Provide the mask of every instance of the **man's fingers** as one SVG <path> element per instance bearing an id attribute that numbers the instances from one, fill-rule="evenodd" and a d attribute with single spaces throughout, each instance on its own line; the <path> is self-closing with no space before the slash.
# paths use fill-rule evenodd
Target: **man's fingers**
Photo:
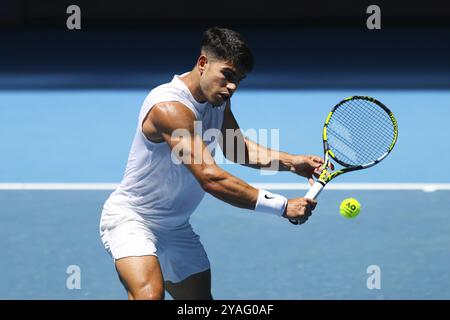
<path id="1" fill-rule="evenodd" d="M 324 163 L 325 162 L 324 159 L 318 156 L 310 156 L 310 164 L 311 166 L 316 168 L 314 172 L 317 172 L 317 170 L 321 171 L 322 166 Z M 329 167 L 332 169 L 330 170 L 334 170 L 334 166 L 332 162 L 329 162 Z"/>
<path id="2" fill-rule="evenodd" d="M 322 164 L 324 163 L 324 159 L 318 156 L 311 156 L 311 160 L 316 163 Z"/>
<path id="3" fill-rule="evenodd" d="M 312 177 L 308 177 L 308 181 L 311 186 L 315 185 L 314 184 L 314 179 Z"/>
<path id="4" fill-rule="evenodd" d="M 324 164 L 323 163 L 323 162 L 316 161 L 312 159 L 309 159 L 307 162 L 309 166 L 313 168 L 319 167 Z"/>
<path id="5" fill-rule="evenodd" d="M 304 224 L 308 219 L 308 217 L 304 217 L 296 219 L 299 225 L 302 224 Z"/>
<path id="6" fill-rule="evenodd" d="M 308 207 L 306 211 L 305 212 L 304 217 L 309 218 L 312 214 L 312 210 Z"/>
<path id="7" fill-rule="evenodd" d="M 305 198 L 308 203 L 308 204 L 311 208 L 311 210 L 314 210 L 317 204 L 317 201 L 312 199 L 306 198 Z"/>

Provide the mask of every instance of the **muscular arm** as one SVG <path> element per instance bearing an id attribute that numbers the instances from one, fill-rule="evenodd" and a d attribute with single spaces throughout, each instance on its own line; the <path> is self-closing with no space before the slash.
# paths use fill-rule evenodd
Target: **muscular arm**
<path id="1" fill-rule="evenodd" d="M 260 145 L 244 136 L 241 131 L 237 122 L 230 108 L 230 103 L 229 101 L 224 112 L 224 119 L 222 127 L 222 134 L 223 138 L 221 142 L 221 146 L 224 156 L 229 160 L 242 165 L 258 169 L 265 168 L 280 171 L 286 171 L 291 170 L 292 166 L 291 161 L 292 155 L 283 152 L 270 149 Z"/>
<path id="2" fill-rule="evenodd" d="M 195 177 L 205 191 L 219 199 L 235 206 L 248 209 L 254 209 L 257 201 L 259 191 L 243 181 L 220 168 L 215 162 L 203 141 L 201 136 L 194 136 L 194 125 L 195 117 L 191 110 L 190 110 L 182 104 L 177 102 L 165 102 L 154 106 L 148 116 L 144 121 L 143 127 L 145 136 L 161 136 L 171 149 Z M 153 132 L 145 132 L 145 128 L 153 128 Z M 184 133 L 179 135 L 181 128 Z"/>

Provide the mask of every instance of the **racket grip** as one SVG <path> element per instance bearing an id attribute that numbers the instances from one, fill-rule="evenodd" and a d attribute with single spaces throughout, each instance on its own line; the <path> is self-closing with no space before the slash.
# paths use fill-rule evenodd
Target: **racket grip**
<path id="1" fill-rule="evenodd" d="M 313 199 L 313 200 L 317 198 L 317 197 L 320 193 L 324 187 L 324 184 L 318 181 L 316 181 L 313 185 L 308 191 L 304 197 L 305 198 Z M 297 225 L 298 223 L 298 221 L 294 219 L 289 219 L 289 221 L 293 224 Z"/>
<path id="2" fill-rule="evenodd" d="M 313 200 L 317 198 L 317 197 L 320 193 L 324 187 L 324 184 L 318 181 L 316 181 L 306 194 L 304 197 L 305 198 L 313 199 Z"/>

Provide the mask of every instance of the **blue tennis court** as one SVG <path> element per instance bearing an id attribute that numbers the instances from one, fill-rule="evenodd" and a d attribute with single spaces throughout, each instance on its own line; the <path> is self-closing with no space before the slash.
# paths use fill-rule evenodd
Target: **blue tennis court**
<path id="1" fill-rule="evenodd" d="M 345 175 L 331 184 L 343 187 L 326 190 L 320 195 L 318 207 L 304 226 L 293 226 L 286 220 L 236 208 L 207 195 L 193 216 L 192 223 L 206 248 L 212 265 L 213 294 L 216 299 L 450 299 L 450 225 L 447 220 L 450 209 L 450 172 L 441 168 L 442 159 L 450 158 L 450 149 L 445 146 L 450 137 L 447 121 L 450 115 L 450 93 L 446 90 L 341 89 L 337 90 L 262 90 L 242 89 L 233 97 L 233 110 L 242 129 L 279 129 L 280 149 L 291 153 L 321 154 L 321 128 L 325 115 L 334 104 L 349 95 L 368 95 L 376 97 L 392 109 L 399 122 L 399 140 L 394 152 L 379 165 L 369 170 Z M 0 288 L 0 299 L 126 299 L 126 294 L 117 278 L 111 259 L 104 250 L 98 234 L 98 222 L 102 206 L 114 184 L 120 181 L 136 125 L 138 111 L 148 90 L 0 90 L 0 187 L 1 219 L 0 238 L 3 248 L 0 269 L 3 275 Z M 290 197 L 303 196 L 306 188 L 305 181 L 289 173 L 262 175 L 259 171 L 222 162 L 224 168 L 246 181 L 284 190 L 276 191 Z M 346 197 L 356 197 L 364 207 L 357 218 L 349 220 L 339 216 L 339 204 Z M 67 286 L 69 266 L 79 266 L 81 288 L 70 290 Z M 369 266 L 378 266 L 381 273 L 380 289 L 368 290 Z M 269 135 L 267 145 L 273 145 Z"/>

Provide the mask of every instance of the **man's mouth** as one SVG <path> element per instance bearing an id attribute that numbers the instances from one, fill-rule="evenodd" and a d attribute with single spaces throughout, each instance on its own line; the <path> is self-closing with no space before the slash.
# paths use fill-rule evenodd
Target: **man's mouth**
<path id="1" fill-rule="evenodd" d="M 224 101 L 229 99 L 230 96 L 227 94 L 219 94 L 221 97 L 223 101 L 224 99 Z"/>

